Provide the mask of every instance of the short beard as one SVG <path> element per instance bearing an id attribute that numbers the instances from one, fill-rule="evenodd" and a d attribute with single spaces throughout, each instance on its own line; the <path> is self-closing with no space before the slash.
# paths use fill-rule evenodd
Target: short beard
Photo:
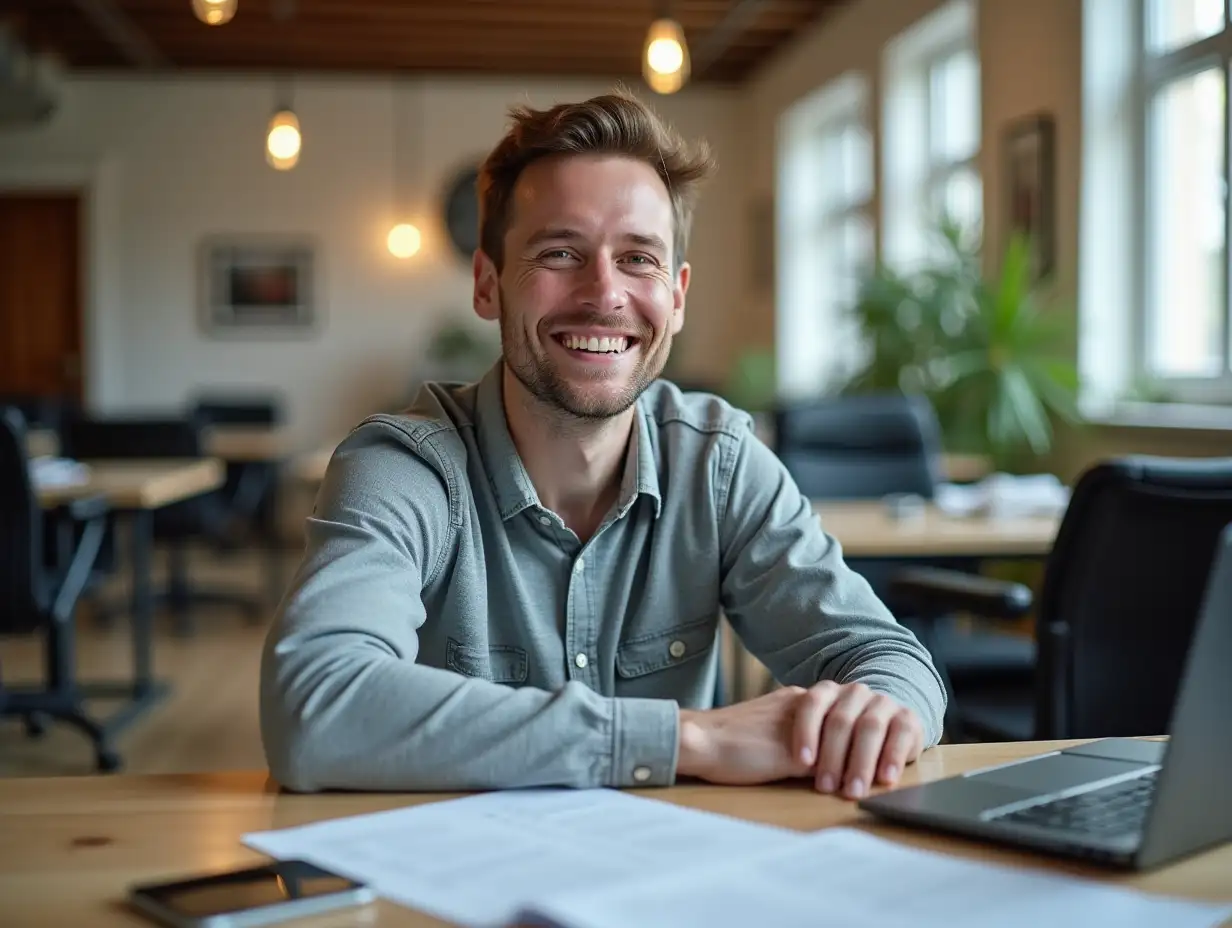
<path id="1" fill-rule="evenodd" d="M 619 415 L 635 404 L 641 395 L 662 373 L 670 351 L 670 335 L 665 337 L 653 353 L 640 358 L 627 386 L 614 396 L 589 396 L 563 378 L 547 356 L 537 350 L 537 344 L 528 341 L 522 330 L 513 324 L 504 310 L 507 303 L 502 289 L 500 295 L 502 310 L 500 318 L 502 353 L 506 364 L 517 379 L 538 402 L 547 408 L 584 422 L 599 422 Z M 638 348 L 644 352 L 651 340 L 639 333 Z M 620 324 L 602 320 L 597 313 L 593 321 L 597 324 L 615 327 Z"/>

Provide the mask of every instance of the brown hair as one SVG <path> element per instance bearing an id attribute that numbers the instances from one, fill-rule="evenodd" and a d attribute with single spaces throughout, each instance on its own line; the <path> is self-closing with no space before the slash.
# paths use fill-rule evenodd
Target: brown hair
<path id="1" fill-rule="evenodd" d="M 702 140 L 692 147 L 645 104 L 622 90 L 578 103 L 560 104 L 543 111 L 523 106 L 511 108 L 512 127 L 485 160 L 479 171 L 477 190 L 480 210 L 479 237 L 480 247 L 500 270 L 504 260 L 504 235 L 508 229 L 514 188 L 523 170 L 535 160 L 553 155 L 584 154 L 624 155 L 653 166 L 669 191 L 673 220 L 673 263 L 677 269 L 685 259 L 697 186 L 712 174 L 716 166 L 708 145 Z"/>

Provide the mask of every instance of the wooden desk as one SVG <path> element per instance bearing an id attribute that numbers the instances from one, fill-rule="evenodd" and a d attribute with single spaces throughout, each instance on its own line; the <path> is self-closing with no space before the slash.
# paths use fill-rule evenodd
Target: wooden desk
<path id="1" fill-rule="evenodd" d="M 981 517 L 961 518 L 947 516 L 929 504 L 920 516 L 897 520 L 892 518 L 886 505 L 880 501 L 817 502 L 814 507 L 825 530 L 841 542 L 845 557 L 1030 557 L 1046 555 L 1050 550 L 1061 520 L 1060 515 L 1002 519 Z"/>
<path id="2" fill-rule="evenodd" d="M 204 450 L 207 455 L 232 462 L 272 462 L 280 460 L 287 455 L 289 448 L 288 432 L 284 427 L 257 425 L 219 425 L 208 427 L 204 432 Z M 27 450 L 30 457 L 59 455 L 59 441 L 55 432 L 44 429 L 32 429 L 27 432 Z"/>
<path id="3" fill-rule="evenodd" d="M 106 498 L 111 507 L 120 510 L 152 510 L 220 488 L 225 478 L 224 465 L 219 459 L 163 459 L 97 460 L 86 462 L 90 478 L 84 483 L 40 488 L 37 492 L 40 505 L 47 508 L 84 496 L 100 495 Z"/>
<path id="4" fill-rule="evenodd" d="M 261 771 L 234 773 L 0 780 L 0 892 L 8 928 L 42 925 L 137 926 L 148 924 L 121 906 L 128 884 L 180 874 L 248 865 L 264 858 L 239 844 L 242 834 L 449 798 L 441 795 L 344 794 L 315 796 L 280 795 Z M 1156 893 L 1217 901 L 1232 900 L 1232 844 L 1145 875 L 1129 875 L 875 823 L 852 804 L 793 785 L 729 788 L 702 785 L 647 792 L 652 797 L 751 820 L 807 831 L 841 825 L 856 826 L 918 846 L 1025 867 L 1067 871 Z M 1046 750 L 1049 743 L 942 746 L 929 752 L 907 771 L 904 783 L 932 779 Z M 430 926 L 443 923 L 381 900 L 361 919 L 354 910 L 310 922 L 314 925 Z"/>
<path id="5" fill-rule="evenodd" d="M 170 689 L 153 678 L 153 638 L 154 600 L 152 587 L 153 513 L 160 508 L 215 490 L 223 485 L 226 471 L 221 460 L 209 459 L 184 459 L 89 460 L 89 479 L 79 484 L 39 488 L 36 493 L 41 507 L 54 508 L 75 498 L 102 496 L 113 511 L 126 516 L 130 529 L 130 558 L 132 629 L 132 683 L 80 683 L 82 694 L 97 698 L 126 700 L 126 708 L 116 713 L 109 725 L 119 731 L 159 702 Z M 55 656 L 49 648 L 48 661 Z"/>

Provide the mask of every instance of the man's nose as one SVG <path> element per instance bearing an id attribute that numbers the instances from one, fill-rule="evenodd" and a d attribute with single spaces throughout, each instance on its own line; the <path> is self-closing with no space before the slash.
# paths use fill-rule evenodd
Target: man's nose
<path id="1" fill-rule="evenodd" d="M 583 301 L 601 311 L 609 311 L 621 307 L 625 301 L 625 290 L 613 259 L 606 256 L 597 256 L 582 269 L 582 280 L 579 295 Z"/>

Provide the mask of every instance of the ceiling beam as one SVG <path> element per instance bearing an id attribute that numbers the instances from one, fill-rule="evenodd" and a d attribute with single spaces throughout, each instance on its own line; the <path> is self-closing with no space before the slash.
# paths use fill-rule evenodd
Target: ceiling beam
<path id="1" fill-rule="evenodd" d="M 720 22 L 702 38 L 695 49 L 691 51 L 691 80 L 703 77 L 708 69 L 721 59 L 735 39 L 753 20 L 765 5 L 765 0 L 734 0 L 733 4 Z"/>
<path id="2" fill-rule="evenodd" d="M 111 0 L 75 0 L 77 6 L 94 24 L 103 35 L 114 45 L 136 66 L 147 69 L 166 68 L 170 63 L 151 39 Z"/>

